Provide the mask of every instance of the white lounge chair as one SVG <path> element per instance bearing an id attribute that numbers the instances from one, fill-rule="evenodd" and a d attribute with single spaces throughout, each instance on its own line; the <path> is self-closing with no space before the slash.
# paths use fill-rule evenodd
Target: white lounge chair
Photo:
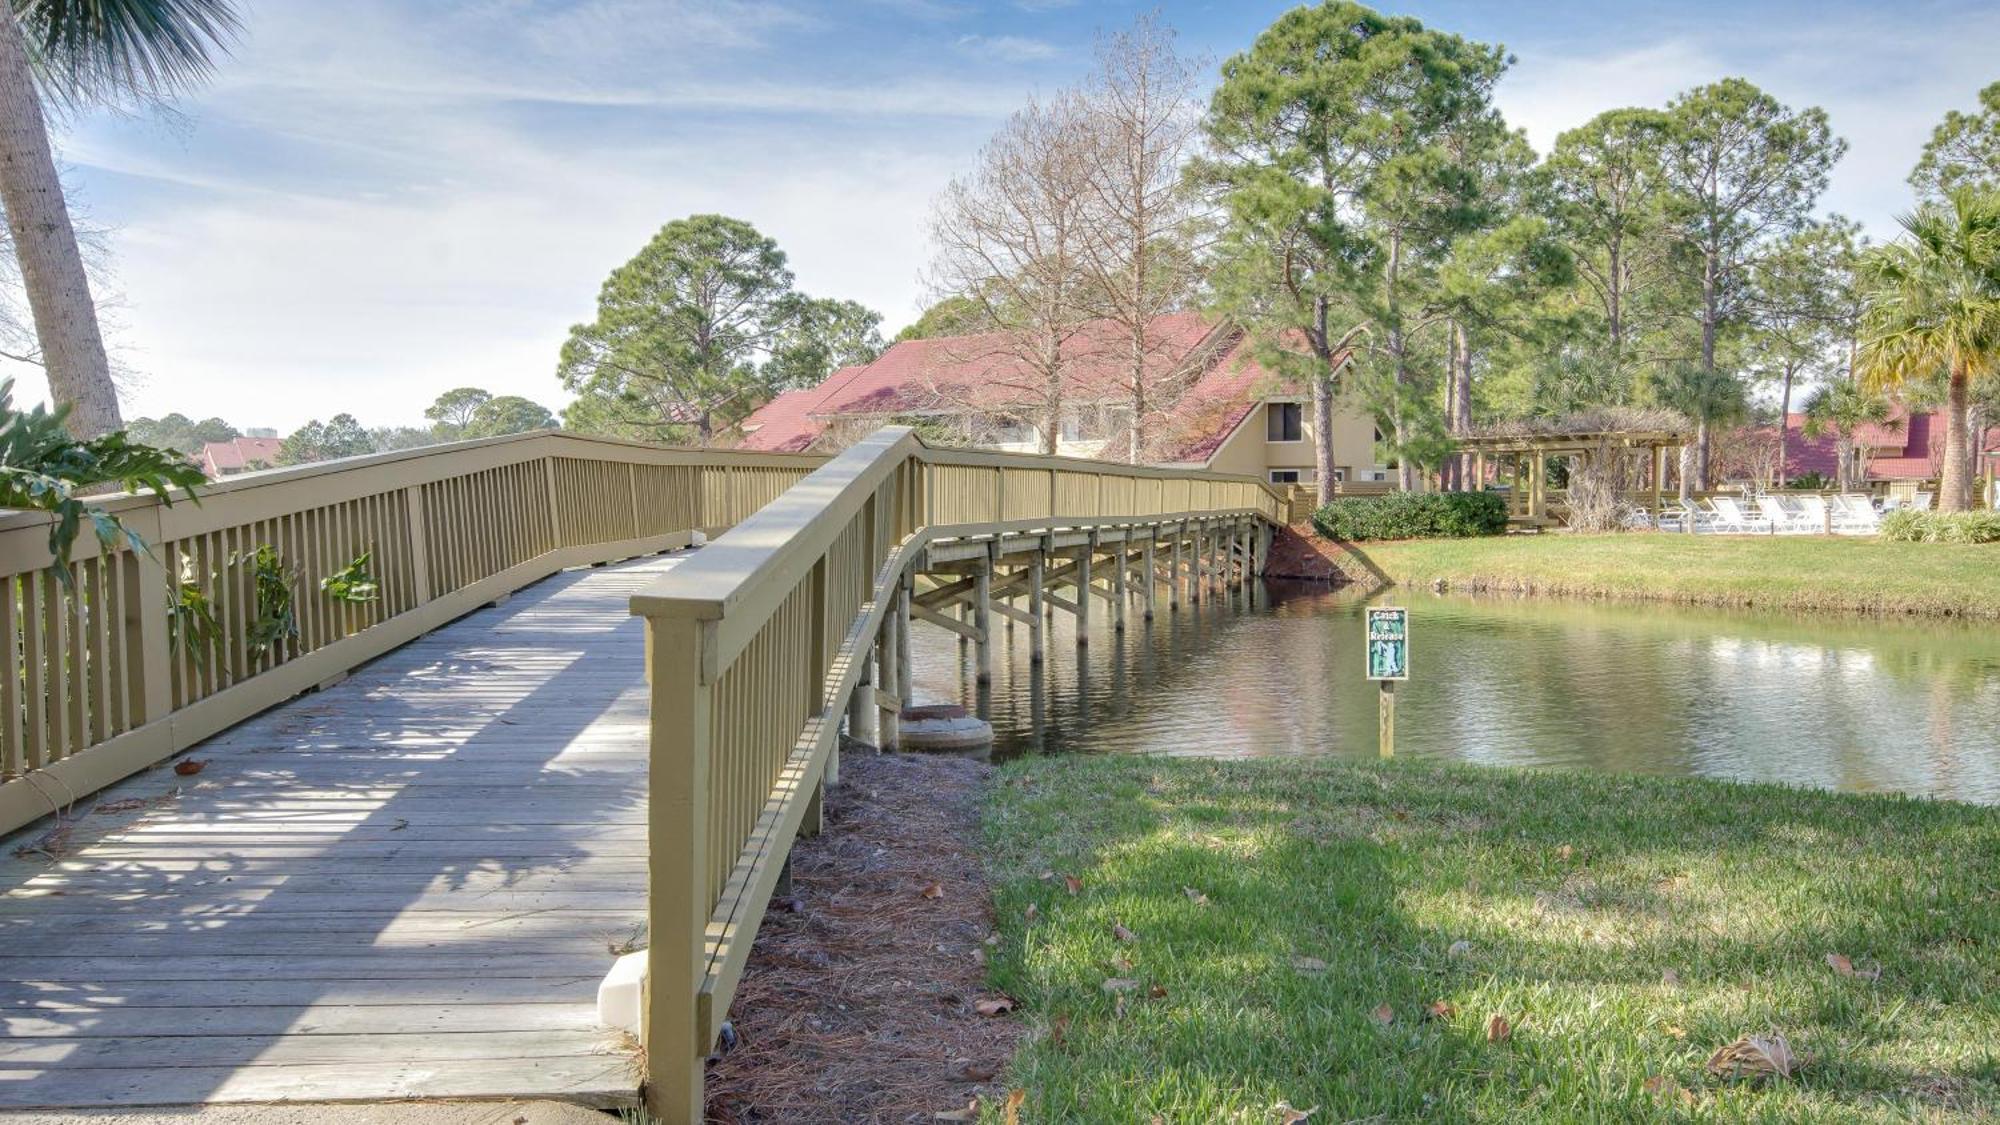
<path id="1" fill-rule="evenodd" d="M 1799 511 L 1791 510 L 1777 497 L 1767 495 L 1759 498 L 1758 503 L 1760 511 L 1774 533 L 1783 534 L 1805 534 L 1821 531 L 1824 525 L 1809 508 Z M 1816 497 L 1804 501 L 1809 505 Z"/>
<path id="2" fill-rule="evenodd" d="M 1879 531 L 1880 515 L 1869 497 L 1858 494 L 1841 494 L 1834 498 L 1834 513 L 1836 530 L 1844 530 L 1856 534 L 1875 534 Z"/>
<path id="3" fill-rule="evenodd" d="M 1920 491 L 1915 494 L 1914 502 L 1909 506 L 1915 511 L 1927 511 L 1932 508 L 1935 498 L 1933 493 Z"/>
<path id="4" fill-rule="evenodd" d="M 1717 496 L 1710 501 L 1717 518 L 1714 530 L 1729 533 L 1747 533 L 1771 530 L 1768 518 L 1762 515 L 1753 515 L 1745 511 L 1733 497 Z"/>

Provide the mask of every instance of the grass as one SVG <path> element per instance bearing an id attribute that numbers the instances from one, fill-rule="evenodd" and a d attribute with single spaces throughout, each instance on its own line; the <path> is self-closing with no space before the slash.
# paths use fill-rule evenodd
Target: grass
<path id="1" fill-rule="evenodd" d="M 1418 765 L 1104 757 L 1030 760 L 1005 767 L 987 802 L 1001 938 L 990 959 L 993 984 L 1018 1000 L 1032 1031 L 1010 1072 L 1029 1121 L 1276 1121 L 1280 1104 L 1317 1111 L 1311 1121 L 1847 1121 L 1990 1120 L 2000 1097 L 2000 813 L 1966 805 L 1698 781 Z M 1742 1034 L 1780 1032 L 1808 1061 L 1793 1079 L 1756 1084 L 1707 1076 L 1709 1053 Z M 1515 1027 L 1510 1040 L 1490 1043 L 1485 1028 L 1496 1013 Z M 1848 956 L 1858 975 L 1837 973 L 1827 954 Z M 1129 992 L 1106 991 L 1107 979 L 1136 982 Z"/>
<path id="2" fill-rule="evenodd" d="M 1359 544 L 1347 548 L 1362 564 L 1402 586 L 1431 587 L 1441 582 L 1452 589 L 1473 592 L 1513 592 L 1814 611 L 2000 617 L 2000 545 L 1905 543 L 1855 538 L 1692 536 L 1667 534 L 1545 535 Z"/>

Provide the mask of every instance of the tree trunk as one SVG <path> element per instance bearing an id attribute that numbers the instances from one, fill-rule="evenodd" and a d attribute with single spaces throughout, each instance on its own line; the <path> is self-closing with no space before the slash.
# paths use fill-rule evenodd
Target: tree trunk
<path id="1" fill-rule="evenodd" d="M 1318 505 L 1322 507 L 1331 502 L 1335 495 L 1334 465 L 1331 430 L 1332 416 L 1333 371 L 1329 370 L 1313 381 L 1312 396 L 1315 454 L 1315 474 Z"/>
<path id="2" fill-rule="evenodd" d="M 1453 368 L 1450 374 L 1452 390 L 1450 415 L 1448 419 L 1451 435 L 1462 438 L 1471 432 L 1472 414 L 1470 402 L 1472 390 L 1472 355 L 1468 335 L 1462 323 L 1453 321 Z M 1454 485 L 1462 488 L 1470 470 L 1470 454 L 1459 454 L 1455 459 Z M 1477 486 L 1483 488 L 1483 481 Z"/>
<path id="3" fill-rule="evenodd" d="M 122 421 L 89 285 L 49 144 L 47 131 L 22 32 L 11 4 L 0 4 L 0 206 L 4 206 L 41 350 L 41 356 L 54 402 L 71 407 L 66 423 L 73 436 L 86 439 L 121 428 Z"/>
<path id="4" fill-rule="evenodd" d="M 1716 369 L 1715 357 L 1718 326 L 1718 285 L 1716 253 L 1708 250 L 1704 255 L 1701 361 L 1704 372 L 1712 374 Z M 1706 490 L 1710 487 L 1709 474 L 1710 441 L 1707 420 L 1698 422 L 1694 470 L 1694 487 L 1698 490 Z"/>
<path id="5" fill-rule="evenodd" d="M 1971 452 L 1967 424 L 1970 384 L 1969 373 L 1962 363 L 1952 369 L 1949 376 L 1946 412 L 1946 438 L 1943 470 L 1937 509 L 1946 512 L 1968 511 L 1972 506 Z"/>
<path id="6" fill-rule="evenodd" d="M 1387 313 L 1388 317 L 1387 346 L 1393 361 L 1393 378 L 1394 398 L 1391 421 L 1398 450 L 1397 454 L 1399 486 L 1403 491 L 1416 491 L 1420 483 L 1418 469 L 1405 452 L 1408 436 L 1405 431 L 1403 402 L 1408 376 L 1407 347 L 1400 312 L 1400 268 L 1402 257 L 1402 243 L 1400 229 L 1391 234 L 1387 279 Z"/>
<path id="7" fill-rule="evenodd" d="M 1145 325 L 1141 322 L 1135 326 L 1131 339 L 1131 414 L 1128 439 L 1128 462 L 1135 465 L 1141 463 L 1144 447 L 1144 419 L 1147 408 L 1145 359 L 1146 349 Z"/>
<path id="8" fill-rule="evenodd" d="M 1778 488 L 1784 488 L 1788 479 L 1787 467 L 1790 405 L 1795 374 L 1793 364 L 1786 362 L 1782 385 L 1780 411 L 1778 421 L 1778 444 L 1775 480 Z"/>

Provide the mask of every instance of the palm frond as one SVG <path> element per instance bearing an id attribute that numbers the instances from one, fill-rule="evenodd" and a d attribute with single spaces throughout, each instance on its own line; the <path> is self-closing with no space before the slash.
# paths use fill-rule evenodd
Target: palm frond
<path id="1" fill-rule="evenodd" d="M 45 89 L 58 104 L 73 105 L 102 100 L 166 97 L 196 85 L 210 75 L 216 53 L 226 51 L 241 25 L 231 0 L 10 0 Z"/>

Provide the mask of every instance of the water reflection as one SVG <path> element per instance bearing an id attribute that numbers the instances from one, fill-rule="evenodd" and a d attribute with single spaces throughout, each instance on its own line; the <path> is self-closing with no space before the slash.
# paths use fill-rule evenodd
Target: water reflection
<path id="1" fill-rule="evenodd" d="M 1398 755 L 1509 765 L 1555 765 L 1770 781 L 1858 791 L 1897 791 L 2000 804 L 2000 637 L 1992 627 L 1527 599 L 1473 599 L 1397 591 L 1398 602 L 1412 607 L 1412 680 L 1398 688 Z M 1032 672 L 1025 628 L 1003 627 L 994 642 L 995 682 L 983 692 L 952 638 L 930 628 L 916 631 L 917 685 L 930 694 L 960 700 L 994 722 L 997 755 L 1067 752 L 1142 752 L 1226 756 L 1376 753 L 1376 692 L 1362 677 L 1361 599 L 1349 592 L 1275 587 L 1212 598 L 1147 623 L 1135 609 L 1124 634 L 1094 621 L 1090 646 L 1078 648 L 1068 614 L 1052 619 L 1044 675 Z"/>

